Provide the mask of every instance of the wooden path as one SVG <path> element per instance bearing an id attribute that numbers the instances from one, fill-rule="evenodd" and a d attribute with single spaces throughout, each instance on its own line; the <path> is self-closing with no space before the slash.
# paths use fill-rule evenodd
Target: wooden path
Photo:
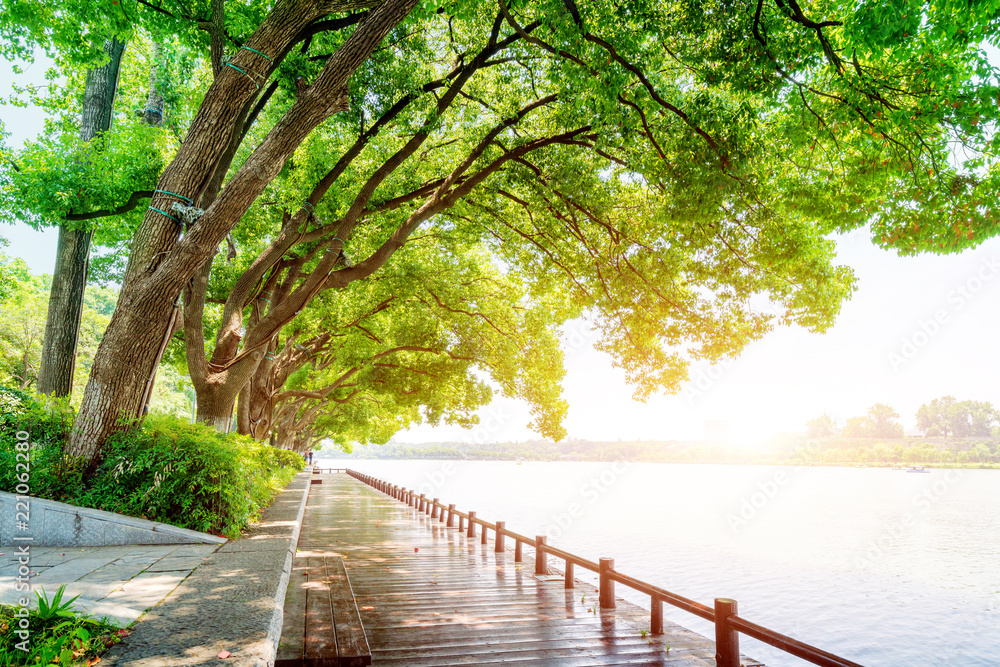
<path id="1" fill-rule="evenodd" d="M 648 627 L 648 612 L 619 599 L 617 609 L 599 610 L 597 589 L 578 580 L 576 589 L 565 590 L 562 576 L 535 578 L 529 550 L 523 563 L 515 563 L 512 551 L 496 555 L 492 538 L 487 545 L 380 493 L 345 474 L 325 474 L 312 486 L 299 540 L 299 557 L 341 555 L 345 562 L 376 666 L 485 665 L 532 665 L 589 667 L 624 665 L 715 666 L 713 641 L 666 621 L 663 637 L 642 637 L 640 630 Z"/>

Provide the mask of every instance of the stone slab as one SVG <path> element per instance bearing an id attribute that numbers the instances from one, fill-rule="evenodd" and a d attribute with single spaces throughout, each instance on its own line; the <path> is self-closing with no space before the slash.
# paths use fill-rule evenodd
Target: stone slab
<path id="1" fill-rule="evenodd" d="M 29 500 L 30 511 L 27 531 L 17 529 L 15 508 L 17 500 L 13 494 L 0 492 L 0 548 L 19 544 L 15 537 L 31 536 L 33 546 L 61 546 L 66 547 L 145 544 L 170 544 L 185 543 L 222 544 L 226 542 L 225 538 L 143 519 L 90 508 L 84 508 L 35 497 Z"/>

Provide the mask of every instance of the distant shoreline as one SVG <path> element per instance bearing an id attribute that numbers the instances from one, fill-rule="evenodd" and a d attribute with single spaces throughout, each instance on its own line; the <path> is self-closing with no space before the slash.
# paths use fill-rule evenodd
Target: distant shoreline
<path id="1" fill-rule="evenodd" d="M 866 468 L 905 471 L 913 466 L 904 464 L 845 462 L 834 463 L 781 461 L 670 460 L 618 459 L 632 463 L 718 465 L 812 467 L 866 469 Z M 317 451 L 315 459 L 331 461 L 363 461 L 367 462 L 382 461 L 443 461 L 533 463 L 611 463 L 606 459 L 525 459 L 521 460 L 506 458 L 421 457 L 368 457 L 345 455 L 336 456 Z M 915 464 L 916 466 L 932 471 L 938 469 L 987 469 L 1000 470 L 1000 463 L 960 463 Z"/>

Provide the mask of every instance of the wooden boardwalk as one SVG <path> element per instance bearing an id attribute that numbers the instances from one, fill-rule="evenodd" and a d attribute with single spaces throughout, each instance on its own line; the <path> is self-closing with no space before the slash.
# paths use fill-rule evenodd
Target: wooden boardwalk
<path id="1" fill-rule="evenodd" d="M 713 641 L 666 621 L 663 637 L 642 637 L 640 630 L 649 626 L 648 612 L 619 599 L 617 609 L 599 610 L 596 588 L 578 581 L 575 589 L 566 590 L 561 576 L 535 578 L 529 549 L 525 554 L 525 563 L 515 563 L 513 551 L 496 555 L 492 538 L 487 545 L 384 495 L 344 474 L 323 474 L 311 490 L 299 540 L 299 557 L 339 555 L 344 558 L 376 666 L 473 665 L 537 665 L 570 666 L 640 665 L 715 666 Z"/>

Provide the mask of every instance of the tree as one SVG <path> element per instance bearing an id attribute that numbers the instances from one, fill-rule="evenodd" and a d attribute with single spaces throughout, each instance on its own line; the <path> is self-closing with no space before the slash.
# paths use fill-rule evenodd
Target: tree
<path id="1" fill-rule="evenodd" d="M 794 322 L 820 331 L 829 326 L 853 282 L 849 272 L 832 264 L 832 247 L 823 234 L 864 224 L 877 213 L 878 225 L 960 224 L 964 234 L 970 216 L 983 237 L 994 233 L 994 177 L 973 178 L 952 163 L 949 131 L 957 127 L 966 146 L 992 156 L 985 127 L 996 117 L 994 74 L 977 46 L 993 25 L 989 6 L 963 11 L 960 26 L 949 6 L 828 5 L 818 20 L 786 2 L 736 9 L 724 3 L 499 3 L 457 2 L 440 9 L 398 0 L 356 6 L 316 0 L 281 0 L 270 8 L 249 3 L 217 15 L 186 16 L 121 2 L 122 14 L 208 28 L 213 77 L 182 144 L 162 176 L 132 246 L 118 307 L 97 355 L 69 452 L 94 462 L 105 437 L 138 415 L 143 390 L 170 327 L 176 298 L 207 267 L 217 248 L 253 209 L 281 202 L 280 230 L 224 315 L 214 350 L 229 368 L 224 384 L 245 385 L 263 358 L 265 345 L 319 293 L 374 276 L 418 229 L 482 239 L 508 270 L 525 274 L 534 293 L 562 292 L 595 316 L 602 342 L 642 397 L 679 386 L 692 359 L 716 360 L 735 353 L 777 324 Z M 243 320 L 259 294 L 257 286 L 303 234 L 311 246 L 292 251 L 300 276 L 286 298 L 244 331 Z M 759 293 L 779 305 L 779 316 L 758 313 L 749 303 Z M 182 218 L 168 213 L 179 196 L 193 200 Z M 350 267 L 343 257 L 347 243 L 361 247 Z"/>
<path id="2" fill-rule="evenodd" d="M 342 444 L 384 442 L 398 430 L 419 422 L 473 425 L 478 421 L 473 411 L 489 402 L 494 392 L 484 382 L 488 378 L 505 396 L 525 396 L 537 420 L 531 426 L 544 435 L 558 440 L 566 433 L 560 425 L 567 406 L 560 397 L 561 359 L 552 302 L 533 307 L 524 287 L 492 265 L 483 249 L 427 237 L 420 244 L 405 248 L 389 262 L 387 274 L 379 280 L 353 283 L 339 295 L 315 300 L 307 313 L 290 326 L 287 335 L 274 340 L 249 385 L 240 392 L 238 430 L 263 440 L 274 427 L 279 445 L 306 429 Z"/>
<path id="3" fill-rule="evenodd" d="M 41 347 L 45 321 L 44 294 L 48 286 L 46 277 L 33 276 L 22 259 L 10 259 L 0 252 L 0 275 L 3 279 L 2 296 L 0 303 L 0 361 L 5 382 L 11 382 L 21 389 L 34 389 L 37 385 L 38 372 L 41 355 Z"/>
<path id="4" fill-rule="evenodd" d="M 988 402 L 967 400 L 958 402 L 954 397 L 944 396 L 920 407 L 916 414 L 918 426 L 929 436 L 935 435 L 959 437 L 990 437 L 994 428 L 1000 423 L 1000 413 Z"/>
<path id="5" fill-rule="evenodd" d="M 899 422 L 899 414 L 892 408 L 884 404 L 876 404 L 869 409 L 866 419 L 870 437 L 895 438 L 903 437 L 904 430 L 902 426 Z"/>
<path id="6" fill-rule="evenodd" d="M 928 404 L 921 405 L 916 414 L 918 428 L 924 431 L 925 435 L 932 436 L 947 436 L 954 431 L 951 422 L 951 412 L 957 400 L 949 395 L 932 401 Z"/>
<path id="7" fill-rule="evenodd" d="M 852 417 L 847 419 L 845 425 L 840 434 L 843 438 L 862 438 L 871 436 L 870 424 L 866 417 Z"/>
<path id="8" fill-rule="evenodd" d="M 56 260 L 49 301 L 38 382 L 39 392 L 59 396 L 66 396 L 70 394 L 87 278 L 87 268 L 93 230 L 86 227 L 77 227 L 65 220 L 60 226 Z M 122 57 L 126 45 L 113 37 L 103 44 L 107 62 L 91 69 L 87 73 L 82 105 L 79 138 L 82 143 L 88 143 L 110 128 Z"/>
<path id="9" fill-rule="evenodd" d="M 970 459 L 972 459 L 981 463 L 985 463 L 992 460 L 992 454 L 989 447 L 984 443 L 977 443 L 968 453 Z"/>
<path id="10" fill-rule="evenodd" d="M 835 425 L 833 419 L 829 416 L 825 414 L 817 418 L 807 422 L 807 437 L 817 439 L 832 437 L 835 432 Z"/>
<path id="11" fill-rule="evenodd" d="M 844 428 L 841 432 L 841 437 L 858 438 L 902 438 L 904 431 L 902 425 L 898 422 L 899 416 L 892 408 L 884 404 L 874 404 L 864 417 L 853 417 L 848 419 Z"/>

